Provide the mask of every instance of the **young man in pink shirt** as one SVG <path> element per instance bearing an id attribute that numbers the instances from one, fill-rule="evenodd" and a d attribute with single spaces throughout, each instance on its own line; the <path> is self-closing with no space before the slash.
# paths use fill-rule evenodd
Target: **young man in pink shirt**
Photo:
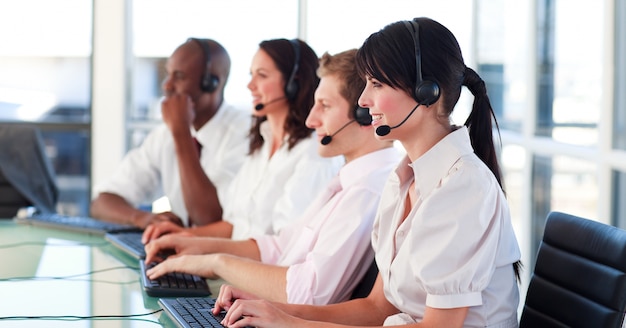
<path id="1" fill-rule="evenodd" d="M 305 304 L 328 304 L 346 301 L 373 261 L 373 253 L 370 243 L 372 227 L 384 183 L 400 157 L 392 142 L 377 140 L 371 126 L 371 117 L 368 110 L 355 105 L 366 83 L 358 74 L 355 65 L 356 48 L 334 55 L 324 54 L 320 60 L 319 74 L 321 81 L 315 93 L 315 103 L 307 119 L 307 125 L 315 129 L 320 142 L 319 153 L 326 157 L 343 155 L 346 163 L 324 192 L 312 201 L 301 217 L 275 235 L 263 235 L 240 241 L 226 239 L 168 234 L 146 244 L 146 262 L 158 261 L 157 253 L 165 249 L 173 249 L 178 256 L 167 259 L 146 272 L 151 279 L 173 271 L 199 275 L 211 279 L 222 279 L 240 289 L 272 301 Z"/>

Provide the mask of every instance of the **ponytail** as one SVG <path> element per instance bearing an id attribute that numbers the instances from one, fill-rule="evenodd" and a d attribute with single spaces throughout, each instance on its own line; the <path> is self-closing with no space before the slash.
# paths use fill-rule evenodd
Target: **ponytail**
<path id="1" fill-rule="evenodd" d="M 502 179 L 494 144 L 493 139 L 492 118 L 499 136 L 499 127 L 488 97 L 484 81 L 480 77 L 473 69 L 466 67 L 462 85 L 466 86 L 474 96 L 474 100 L 471 112 L 464 124 L 468 129 L 472 146 L 477 156 L 484 162 L 494 175 L 502 189 Z"/>

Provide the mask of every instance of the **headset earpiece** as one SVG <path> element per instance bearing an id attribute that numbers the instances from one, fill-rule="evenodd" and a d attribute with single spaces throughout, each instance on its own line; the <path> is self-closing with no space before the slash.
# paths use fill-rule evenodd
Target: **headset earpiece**
<path id="1" fill-rule="evenodd" d="M 369 108 L 360 107 L 359 105 L 356 105 L 354 109 L 354 117 L 357 123 L 362 126 L 366 126 L 371 125 L 372 121 L 372 117 L 369 112 Z"/>
<path id="2" fill-rule="evenodd" d="M 295 78 L 299 68 L 300 54 L 300 45 L 299 40 L 295 39 L 291 39 L 293 40 L 289 40 L 293 48 L 295 56 L 294 61 L 294 65 L 291 73 L 285 85 L 285 96 L 290 100 L 294 100 L 299 90 L 299 86 Z"/>
<path id="3" fill-rule="evenodd" d="M 206 39 L 189 38 L 188 40 L 196 42 L 201 48 L 203 52 L 205 59 L 205 67 L 200 86 L 201 90 L 204 92 L 212 93 L 218 88 L 219 84 L 219 78 L 215 75 L 211 73 L 211 54 L 207 38 Z"/>
<path id="4" fill-rule="evenodd" d="M 419 38 L 419 25 L 416 20 L 404 21 L 406 27 L 410 32 L 414 42 L 416 65 L 416 85 L 413 91 L 413 97 L 419 104 L 428 106 L 436 102 L 439 98 L 440 94 L 440 90 L 439 86 L 435 81 L 423 80 L 422 74 L 421 57 L 421 52 Z"/>

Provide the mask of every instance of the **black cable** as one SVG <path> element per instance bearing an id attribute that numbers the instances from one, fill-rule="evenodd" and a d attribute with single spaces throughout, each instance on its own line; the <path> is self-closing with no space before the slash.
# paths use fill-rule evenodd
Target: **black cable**
<path id="1" fill-rule="evenodd" d="M 50 316 L 14 316 L 0 317 L 0 320 L 58 320 L 67 321 L 90 320 L 110 320 L 121 319 L 134 318 L 144 316 L 152 315 L 164 311 L 161 309 L 160 309 L 147 313 L 140 314 L 118 315 L 105 315 L 83 316 L 68 315 Z M 159 324 L 161 323 L 149 320 L 143 320 Z"/>
<path id="2" fill-rule="evenodd" d="M 90 275 L 103 272 L 116 270 L 123 269 L 128 269 L 136 271 L 140 271 L 138 267 L 124 266 L 116 267 L 90 271 L 86 273 L 65 276 L 49 277 L 39 277 L 35 276 L 19 277 L 4 278 L 0 279 L 0 282 L 7 282 L 29 280 L 61 280 L 65 279 L 72 280 L 71 278 L 74 278 L 82 276 Z M 104 282 L 106 281 L 101 281 Z"/>
<path id="3" fill-rule="evenodd" d="M 29 246 L 93 246 L 100 247 L 110 245 L 110 243 L 106 242 L 93 243 L 79 242 L 64 244 L 61 243 L 59 244 L 35 241 L 30 241 L 28 242 L 24 242 L 9 244 L 0 245 L 0 249 L 12 248 L 16 247 Z"/>
<path id="4" fill-rule="evenodd" d="M 68 321 L 91 320 L 110 320 L 129 319 L 143 321 L 157 324 L 161 323 L 154 321 L 136 317 L 146 316 L 158 313 L 164 310 L 160 309 L 148 313 L 124 315 L 106 315 L 84 316 L 65 315 L 59 316 L 14 316 L 0 317 L 0 320 L 53 320 Z M 29 280 L 60 280 L 65 279 L 73 281 L 86 281 L 117 284 L 123 284 L 136 283 L 135 280 L 128 282 L 113 282 L 104 280 L 82 279 L 72 279 L 72 278 L 104 272 L 122 269 L 129 269 L 135 271 L 139 271 L 139 267 L 123 266 L 115 267 L 91 271 L 86 273 L 65 276 L 51 277 L 39 277 L 35 276 L 25 277 L 0 278 L 0 282 L 7 282 Z M 79 242 L 71 244 L 53 244 L 45 242 L 20 242 L 20 243 L 0 245 L 0 249 L 27 246 L 97 246 L 97 247 L 111 245 L 107 242 L 101 243 L 89 243 Z"/>
<path id="5" fill-rule="evenodd" d="M 62 279 L 65 281 L 86 282 L 95 283 L 99 283 L 117 285 L 128 285 L 133 284 L 137 282 L 137 280 L 127 281 L 113 281 L 109 280 L 93 279 L 76 279 L 72 278 L 68 279 L 54 277 L 52 278 L 58 279 Z M 47 281 L 51 279 L 46 279 L 38 280 L 40 279 L 30 278 L 32 279 L 28 279 L 14 280 L 15 281 L 13 282 L 27 281 L 25 280 L 34 281 Z M 0 282 L 13 281 L 13 280 L 5 280 L 7 281 L 0 280 Z"/>

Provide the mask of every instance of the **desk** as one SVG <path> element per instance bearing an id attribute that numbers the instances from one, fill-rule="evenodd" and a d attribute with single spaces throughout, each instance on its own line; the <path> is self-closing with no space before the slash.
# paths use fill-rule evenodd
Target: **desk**
<path id="1" fill-rule="evenodd" d="M 11 220 L 4 219 L 0 221 L 0 317 L 17 316 L 79 316 L 143 314 L 159 310 L 158 299 L 147 295 L 141 287 L 137 260 L 114 247 L 101 236 L 17 224 Z M 163 312 L 155 314 L 111 320 L 80 320 L 76 321 L 62 320 L 0 320 L 0 327 L 133 327 L 176 327 Z M 18 281 L 6 281 L 7 278 L 24 277 L 65 277 L 79 275 L 71 278 L 43 280 L 29 279 Z M 209 285 L 215 298 L 223 280 L 209 281 Z"/>

